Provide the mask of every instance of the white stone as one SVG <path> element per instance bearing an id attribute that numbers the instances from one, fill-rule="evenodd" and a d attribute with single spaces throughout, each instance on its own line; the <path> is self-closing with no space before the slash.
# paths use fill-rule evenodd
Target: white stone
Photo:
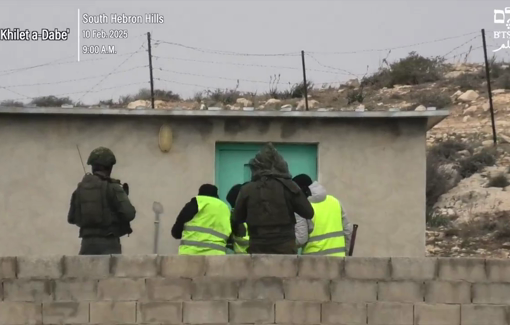
<path id="1" fill-rule="evenodd" d="M 479 96 L 477 92 L 473 90 L 469 90 L 460 95 L 458 99 L 458 100 L 462 102 L 471 102 L 477 99 Z"/>
<path id="2" fill-rule="evenodd" d="M 419 105 L 419 106 L 415 108 L 415 111 L 425 111 L 428 109 L 423 105 Z"/>

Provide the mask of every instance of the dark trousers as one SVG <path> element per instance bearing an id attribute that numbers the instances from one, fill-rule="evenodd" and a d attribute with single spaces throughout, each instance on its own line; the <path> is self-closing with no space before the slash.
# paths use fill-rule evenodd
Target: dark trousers
<path id="1" fill-rule="evenodd" d="M 119 237 L 86 237 L 82 238 L 81 247 L 79 255 L 103 255 L 122 254 L 122 249 Z"/>
<path id="2" fill-rule="evenodd" d="M 259 243 L 254 244 L 250 243 L 250 245 L 247 251 L 250 254 L 267 254 L 296 255 L 298 251 L 295 240 L 293 240 L 280 244 L 270 244 L 272 245 L 264 244 L 257 244 Z"/>

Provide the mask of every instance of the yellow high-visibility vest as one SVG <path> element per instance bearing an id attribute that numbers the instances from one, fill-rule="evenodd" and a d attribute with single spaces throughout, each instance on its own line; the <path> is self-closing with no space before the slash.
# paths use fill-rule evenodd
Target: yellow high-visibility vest
<path id="1" fill-rule="evenodd" d="M 340 202 L 335 198 L 333 196 L 327 195 L 325 200 L 319 203 L 311 203 L 314 210 L 314 216 L 313 218 L 314 228 L 302 252 L 303 255 L 324 255 L 344 257 L 346 255 L 345 238 L 342 219 L 342 208 Z"/>
<path id="2" fill-rule="evenodd" d="M 230 211 L 227 205 L 222 201 L 213 197 L 198 195 L 196 198 L 198 205 L 198 212 L 191 221 L 185 223 L 183 232 L 179 248 L 179 255 L 226 255 L 226 244 L 231 232 Z"/>
<path id="3" fill-rule="evenodd" d="M 240 237 L 234 236 L 234 243 L 233 248 L 234 246 L 234 252 L 237 254 L 247 254 L 247 250 L 249 246 L 249 238 L 247 225 L 248 224 L 244 223 L 244 226 L 246 230 L 246 234 L 244 237 Z"/>

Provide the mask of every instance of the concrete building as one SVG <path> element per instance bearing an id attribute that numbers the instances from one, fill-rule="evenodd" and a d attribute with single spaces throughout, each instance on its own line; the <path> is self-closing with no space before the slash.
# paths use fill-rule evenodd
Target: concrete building
<path id="1" fill-rule="evenodd" d="M 380 257 L 395 256 L 419 257 L 425 254 L 425 159 L 426 131 L 448 115 L 448 111 L 400 112 L 318 112 L 141 110 L 38 108 L 1 108 L 0 113 L 0 221 L 0 255 L 76 255 L 79 249 L 78 228 L 67 224 L 66 218 L 71 194 L 85 172 L 82 166 L 91 150 L 99 146 L 110 147 L 116 155 L 118 161 L 112 176 L 130 184 L 130 196 L 138 211 L 131 236 L 123 239 L 124 254 L 149 254 L 153 252 L 155 229 L 153 203 L 158 201 L 163 207 L 159 231 L 158 254 L 175 254 L 179 243 L 171 237 L 170 230 L 180 209 L 195 195 L 201 183 L 213 183 L 219 186 L 222 198 L 233 184 L 244 181 L 249 177 L 246 164 L 263 142 L 272 141 L 288 161 L 292 174 L 308 173 L 324 185 L 330 193 L 341 200 L 351 221 L 360 225 L 355 255 Z"/>

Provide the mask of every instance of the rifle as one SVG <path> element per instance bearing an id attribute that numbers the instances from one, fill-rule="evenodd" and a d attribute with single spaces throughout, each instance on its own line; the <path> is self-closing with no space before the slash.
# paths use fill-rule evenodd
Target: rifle
<path id="1" fill-rule="evenodd" d="M 353 227 L 353 231 L 351 237 L 349 248 L 348 256 L 352 256 L 353 254 L 354 249 L 355 245 L 356 237 L 358 226 L 358 224 L 354 224 Z"/>

